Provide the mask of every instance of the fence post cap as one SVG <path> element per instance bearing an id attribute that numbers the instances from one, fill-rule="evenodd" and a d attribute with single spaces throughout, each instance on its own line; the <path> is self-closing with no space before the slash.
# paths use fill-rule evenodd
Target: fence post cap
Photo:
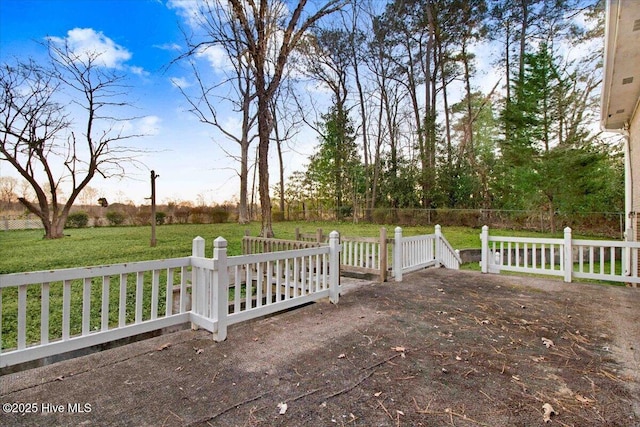
<path id="1" fill-rule="evenodd" d="M 482 231 L 488 231 L 489 227 L 486 225 L 485 224 L 482 228 Z"/>
<path id="2" fill-rule="evenodd" d="M 204 241 L 204 238 L 200 236 L 197 236 L 192 240 L 197 241 Z"/>
<path id="3" fill-rule="evenodd" d="M 572 229 L 569 227 L 565 227 L 564 229 L 564 233 L 571 233 Z"/>
<path id="4" fill-rule="evenodd" d="M 334 239 L 339 237 L 339 232 L 335 230 L 333 231 L 329 234 L 330 239 L 331 238 L 335 238 Z"/>
<path id="5" fill-rule="evenodd" d="M 226 248 L 227 246 L 227 240 L 220 236 L 214 240 L 214 247 L 221 248 Z"/>
<path id="6" fill-rule="evenodd" d="M 399 226 L 398 225 L 395 229 L 396 234 L 397 233 L 402 231 L 402 228 Z"/>

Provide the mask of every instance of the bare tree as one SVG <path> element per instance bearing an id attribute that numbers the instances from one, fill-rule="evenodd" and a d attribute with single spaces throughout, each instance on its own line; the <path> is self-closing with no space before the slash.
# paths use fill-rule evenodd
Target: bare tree
<path id="1" fill-rule="evenodd" d="M 238 23 L 234 20 L 229 8 L 221 0 L 199 4 L 191 18 L 191 25 L 205 33 L 186 35 L 188 51 L 176 60 L 190 59 L 192 72 L 196 80 L 196 93 L 191 92 L 177 84 L 178 88 L 190 105 L 189 111 L 195 115 L 201 122 L 212 126 L 228 139 L 240 145 L 240 157 L 234 156 L 226 151 L 231 157 L 235 157 L 239 162 L 240 193 L 238 215 L 238 222 L 244 224 L 249 223 L 248 196 L 249 151 L 251 143 L 257 138 L 255 127 L 257 116 L 253 105 L 252 68 L 242 40 L 242 33 Z M 208 79 L 206 71 L 197 65 L 195 58 L 206 56 L 214 52 L 223 52 L 224 58 L 218 71 L 223 76 L 214 83 Z M 219 110 L 228 111 L 230 106 L 234 113 L 241 115 L 241 127 L 239 133 L 227 127 L 219 119 Z"/>
<path id="2" fill-rule="evenodd" d="M 234 18 L 241 27 L 247 54 L 251 59 L 255 92 L 254 96 L 257 101 L 258 132 L 259 136 L 258 157 L 259 188 L 262 219 L 261 233 L 263 237 L 273 237 L 269 184 L 268 156 L 270 137 L 273 127 L 273 118 L 270 106 L 284 75 L 285 68 L 289 57 L 307 31 L 311 27 L 321 18 L 339 10 L 347 0 L 330 0 L 314 8 L 314 13 L 304 17 L 308 0 L 299 0 L 294 3 L 290 13 L 285 3 L 277 0 L 229 0 Z"/>
<path id="3" fill-rule="evenodd" d="M 140 135 L 122 133 L 126 121 L 115 116 L 116 111 L 129 105 L 124 99 L 126 88 L 123 84 L 123 76 L 104 66 L 100 52 L 76 52 L 67 43 L 50 40 L 47 45 L 51 64 L 46 68 L 31 61 L 3 65 L 0 71 L 0 158 L 12 165 L 29 184 L 35 193 L 35 202 L 20 196 L 19 201 L 31 212 L 41 218 L 45 231 L 45 239 L 64 237 L 64 228 L 71 206 L 82 191 L 97 174 L 105 177 L 124 176 L 126 163 L 136 162 L 134 150 L 120 145 L 120 141 Z M 72 113 L 82 131 L 78 134 L 73 129 Z M 69 195 L 66 201 L 62 201 L 60 196 L 63 191 Z"/>
<path id="4" fill-rule="evenodd" d="M 18 184 L 17 180 L 13 177 L 7 176 L 5 177 L 0 177 L 0 209 L 9 208 L 13 202 L 17 199 L 16 192 L 16 188 Z"/>

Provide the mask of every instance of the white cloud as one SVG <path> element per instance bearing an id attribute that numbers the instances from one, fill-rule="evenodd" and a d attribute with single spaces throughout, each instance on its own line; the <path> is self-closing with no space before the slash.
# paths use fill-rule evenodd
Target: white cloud
<path id="1" fill-rule="evenodd" d="M 145 77 L 150 75 L 150 73 L 146 71 L 141 67 L 135 66 L 130 66 L 129 69 L 132 73 L 140 76 Z"/>
<path id="2" fill-rule="evenodd" d="M 197 52 L 197 57 L 206 59 L 214 70 L 229 70 L 233 68 L 226 53 L 222 47 L 215 45 L 210 45 L 204 48 Z"/>
<path id="3" fill-rule="evenodd" d="M 201 2 L 196 1 L 192 0 L 169 0 L 167 3 L 167 7 L 170 9 L 175 9 L 177 14 L 183 18 L 192 27 L 196 27 L 197 25 L 199 13 Z"/>
<path id="4" fill-rule="evenodd" d="M 174 77 L 170 78 L 171 83 L 176 87 L 183 89 L 184 89 L 189 87 L 193 85 L 185 78 L 183 77 Z"/>
<path id="5" fill-rule="evenodd" d="M 166 44 L 156 45 L 152 46 L 154 47 L 162 50 L 171 51 L 179 51 L 182 49 L 181 46 L 176 43 L 164 43 Z"/>
<path id="6" fill-rule="evenodd" d="M 98 64 L 110 68 L 122 69 L 125 62 L 131 59 L 132 55 L 127 49 L 121 46 L 117 45 L 114 41 L 107 37 L 101 32 L 97 32 L 90 28 L 75 28 L 68 31 L 66 38 L 54 37 L 49 38 L 50 41 L 58 45 L 68 44 L 70 52 L 82 59 L 90 55 L 99 54 Z"/>
<path id="7" fill-rule="evenodd" d="M 159 134 L 160 130 L 160 126 L 161 120 L 158 116 L 150 115 L 151 116 L 146 116 L 138 120 L 135 125 L 139 131 L 140 134 L 146 135 L 150 136 Z"/>
<path id="8" fill-rule="evenodd" d="M 152 136 L 160 134 L 160 128 L 161 118 L 157 116 L 153 115 L 148 115 L 150 116 L 145 116 L 138 119 L 134 120 L 127 121 L 123 123 L 122 131 L 127 134 L 143 136 Z"/>
<path id="9" fill-rule="evenodd" d="M 71 53 L 83 61 L 87 61 L 91 57 L 97 65 L 120 70 L 127 70 L 139 76 L 147 76 L 150 74 L 140 66 L 129 66 L 125 63 L 132 58 L 132 53 L 124 47 L 117 44 L 113 40 L 102 33 L 91 28 L 75 28 L 68 31 L 66 37 L 49 37 L 48 40 L 60 47 L 66 45 Z"/>

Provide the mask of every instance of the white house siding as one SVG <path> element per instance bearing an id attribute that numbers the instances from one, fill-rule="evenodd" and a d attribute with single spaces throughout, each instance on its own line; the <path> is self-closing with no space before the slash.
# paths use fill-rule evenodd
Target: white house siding
<path id="1" fill-rule="evenodd" d="M 630 123 L 629 130 L 629 139 L 628 143 L 630 148 L 631 172 L 631 178 L 632 208 L 632 212 L 635 213 L 635 219 L 634 223 L 635 227 L 636 241 L 640 241 L 640 114 L 637 108 Z"/>

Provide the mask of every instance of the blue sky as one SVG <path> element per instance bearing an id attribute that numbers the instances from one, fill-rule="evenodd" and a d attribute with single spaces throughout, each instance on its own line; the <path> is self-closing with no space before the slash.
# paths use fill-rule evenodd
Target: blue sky
<path id="1" fill-rule="evenodd" d="M 136 132 L 143 131 L 148 137 L 130 141 L 127 145 L 152 151 L 141 159 L 148 169 L 137 170 L 130 167 L 127 179 L 93 180 L 90 185 L 111 202 L 130 200 L 141 205 L 150 192 L 149 170 L 154 169 L 160 176 L 157 182 L 157 196 L 159 203 L 171 200 L 202 200 L 208 203 L 231 200 L 238 191 L 239 185 L 234 163 L 220 147 L 233 154 L 237 152 L 237 145 L 215 134 L 207 125 L 201 124 L 188 112 L 185 101 L 171 79 L 188 79 L 187 71 L 179 66 L 166 67 L 179 53 L 177 47 L 185 44 L 180 26 L 186 27 L 184 12 L 191 0 L 0 0 L 0 63 L 11 62 L 13 57 L 43 59 L 47 50 L 37 43 L 48 37 L 64 39 L 79 46 L 96 46 L 109 52 L 106 56 L 111 65 L 126 75 L 132 88 L 129 101 L 137 108 L 136 114 L 143 117 L 131 125 Z M 300 166 L 305 159 L 290 152 L 285 160 L 287 164 Z M 18 176 L 6 162 L 0 162 L 0 176 Z M 273 183 L 277 175 L 275 170 L 271 174 Z"/>

